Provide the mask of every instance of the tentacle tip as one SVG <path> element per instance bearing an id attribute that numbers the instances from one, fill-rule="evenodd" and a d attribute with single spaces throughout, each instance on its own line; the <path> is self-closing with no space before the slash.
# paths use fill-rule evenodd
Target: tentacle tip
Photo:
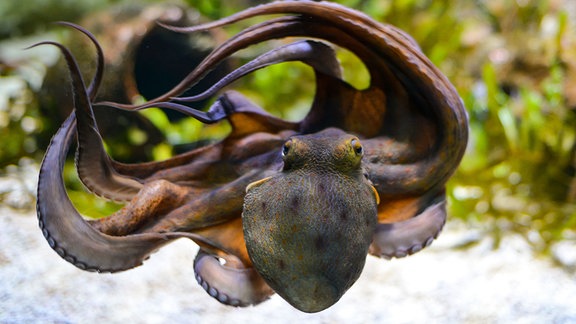
<path id="1" fill-rule="evenodd" d="M 28 50 L 44 45 L 53 45 L 58 46 L 58 45 L 62 46 L 61 44 L 56 42 L 50 41 L 40 41 L 42 42 L 35 43 L 27 47 L 22 48 L 22 50 Z"/>
<path id="2" fill-rule="evenodd" d="M 188 32 L 186 27 L 181 27 L 168 24 L 158 20 L 155 23 L 161 27 L 174 32 L 181 33 L 186 33 Z"/>
<path id="3" fill-rule="evenodd" d="M 56 22 L 52 22 L 52 24 L 66 26 L 79 26 L 70 22 L 64 21 L 54 21 Z"/>
<path id="4" fill-rule="evenodd" d="M 158 20 L 154 22 L 160 27 L 168 29 L 176 27 L 177 26 L 173 26 L 165 23 L 161 21 Z"/>

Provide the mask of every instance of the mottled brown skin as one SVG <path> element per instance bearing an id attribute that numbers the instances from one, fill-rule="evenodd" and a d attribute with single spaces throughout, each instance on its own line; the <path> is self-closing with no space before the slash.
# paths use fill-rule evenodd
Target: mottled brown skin
<path id="1" fill-rule="evenodd" d="M 140 106 L 116 103 L 98 103 L 129 111 L 158 107 L 176 110 L 205 123 L 229 122 L 232 130 L 223 140 L 162 161 L 132 164 L 117 163 L 106 153 L 94 114 L 95 97 L 102 79 L 104 58 L 97 40 L 81 27 L 68 24 L 88 36 L 97 49 L 97 72 L 87 86 L 72 53 L 59 43 L 46 42 L 61 49 L 70 71 L 74 109 L 53 138 L 46 152 L 39 175 L 37 212 L 40 228 L 48 243 L 62 258 L 83 270 L 102 272 L 124 271 L 140 265 L 156 250 L 178 238 L 189 238 L 201 246 L 194 263 L 195 277 L 209 295 L 224 304 L 239 306 L 258 304 L 277 291 L 297 307 L 307 311 L 315 311 L 335 302 L 358 276 L 367 253 L 382 258 L 402 257 L 418 252 L 436 238 L 446 221 L 445 186 L 463 156 L 468 138 L 467 115 L 458 93 L 443 74 L 431 63 L 409 36 L 394 27 L 376 22 L 364 14 L 330 2 L 282 1 L 254 7 L 212 23 L 186 28 L 169 28 L 179 32 L 195 32 L 234 23 L 258 16 L 276 15 L 258 24 L 251 25 L 219 46 L 179 84 L 167 93 Z M 329 181 L 310 172 L 310 166 L 282 158 L 283 144 L 292 136 L 301 143 L 326 129 L 341 129 L 329 131 L 358 135 L 364 149 L 363 165 L 380 198 L 376 223 L 367 225 L 360 220 L 361 212 L 337 215 L 348 207 L 338 205 L 345 201 L 352 208 L 374 210 L 375 196 L 361 173 L 356 173 L 357 200 L 344 197 L 340 203 L 327 202 L 328 197 L 336 197 L 341 190 L 323 188 L 328 193 L 313 200 L 297 193 L 321 192 L 322 183 L 343 181 L 342 169 Z M 312 67 L 316 80 L 316 93 L 308 114 L 300 121 L 290 122 L 272 116 L 236 92 L 228 91 L 222 94 L 206 112 L 181 105 L 179 101 L 203 100 L 215 94 L 236 79 L 269 65 L 298 60 Z M 311 185 L 300 190 L 286 188 L 292 195 L 287 198 L 269 197 L 278 190 L 262 191 L 261 199 L 276 200 L 276 210 L 289 208 L 296 198 L 313 212 L 295 211 L 300 216 L 321 215 L 306 223 L 291 222 L 302 233 L 321 234 L 315 237 L 303 236 L 298 239 L 311 249 L 303 249 L 301 262 L 294 243 L 271 239 L 264 247 L 251 237 L 263 224 L 243 224 L 242 216 L 247 186 L 254 181 L 249 191 L 287 180 L 289 169 L 283 170 L 283 165 L 309 172 L 307 177 L 294 175 L 300 186 Z M 67 153 L 75 142 L 77 148 L 76 161 L 79 178 L 94 195 L 127 203 L 122 209 L 102 220 L 86 221 L 74 207 L 66 193 L 62 172 Z M 307 38 L 271 50 L 227 75 L 206 92 L 187 98 L 174 98 L 192 87 L 220 62 L 244 48 L 270 40 L 288 37 Z M 370 85 L 365 89 L 356 89 L 343 80 L 336 54 L 327 42 L 348 49 L 364 63 L 370 74 Z M 350 241 L 360 245 L 359 251 L 347 252 L 342 264 L 327 261 L 326 255 L 333 256 L 338 233 L 357 238 Z M 308 287 L 316 286 L 325 292 L 331 284 L 335 289 L 317 305 L 310 301 Z M 313 164 L 325 171 L 340 164 L 325 157 Z M 290 226 L 277 226 L 274 234 L 281 238 L 291 238 Z M 327 147 L 346 147 L 340 140 L 326 142 Z M 318 227 L 325 214 L 331 226 Z M 245 215 L 251 214 L 252 205 L 248 196 Z M 280 276 L 283 257 L 286 276 Z M 345 222 L 358 222 L 342 230 Z M 272 257 L 256 258 L 267 253 Z M 275 243 L 273 251 L 265 250 Z M 330 284 L 323 284 L 323 275 Z"/>
<path id="2" fill-rule="evenodd" d="M 249 185 L 245 199 L 242 217 L 245 238 L 251 260 L 270 287 L 296 308 L 306 312 L 317 312 L 333 305 L 358 278 L 363 268 L 376 226 L 378 196 L 370 181 L 366 178 L 362 165 L 363 149 L 358 138 L 337 129 L 328 129 L 315 134 L 291 137 L 283 146 L 284 169 L 278 174 Z"/>

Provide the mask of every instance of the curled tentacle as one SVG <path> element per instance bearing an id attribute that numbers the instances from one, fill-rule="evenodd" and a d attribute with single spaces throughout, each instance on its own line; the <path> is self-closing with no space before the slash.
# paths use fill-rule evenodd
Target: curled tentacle
<path id="1" fill-rule="evenodd" d="M 376 229 L 371 247 L 369 252 L 373 255 L 390 259 L 394 257 L 399 258 L 407 256 L 417 252 L 430 245 L 435 238 L 439 235 L 446 221 L 446 204 L 444 195 L 442 195 L 431 202 L 421 213 L 407 220 L 389 224 L 378 224 Z"/>
<path id="2" fill-rule="evenodd" d="M 371 180 L 378 184 L 382 194 L 420 193 L 447 181 L 462 158 L 467 142 L 467 114 L 456 91 L 447 79 L 429 60 L 406 34 L 391 26 L 379 24 L 364 14 L 334 3 L 295 1 L 261 5 L 211 23 L 184 28 L 174 27 L 169 28 L 181 32 L 194 32 L 222 26 L 257 16 L 276 14 L 296 14 L 291 19 L 287 17 L 283 20 L 276 19 L 274 24 L 264 24 L 252 27 L 238 42 L 244 43 L 248 36 L 253 44 L 274 38 L 293 36 L 314 37 L 326 40 L 350 50 L 364 62 L 370 73 L 373 82 L 367 91 L 351 91 L 346 84 L 326 78 L 327 82 L 319 84 L 315 104 L 310 113 L 302 123 L 307 126 L 309 119 L 322 120 L 323 125 L 311 125 L 302 132 L 316 131 L 329 126 L 342 127 L 337 124 L 327 125 L 326 120 L 342 123 L 348 111 L 358 112 L 369 108 L 380 114 L 394 114 L 403 118 L 403 130 L 390 133 L 389 127 L 382 122 L 380 130 L 384 136 L 398 137 L 400 142 L 418 134 L 413 125 L 431 119 L 435 129 L 434 140 L 427 149 L 427 154 L 417 154 L 412 158 L 400 163 L 388 160 L 386 151 L 367 157 Z M 400 111 L 411 108 L 421 114 L 424 119 L 417 119 Z M 407 99 L 387 89 L 401 86 Z M 347 92 L 345 100 L 333 99 L 335 92 Z M 233 47 L 237 37 L 223 44 L 222 48 Z M 362 125 L 365 116 L 360 114 L 361 118 L 357 122 Z M 358 130 L 344 129 L 363 133 L 360 126 Z M 385 99 L 379 92 L 387 94 Z"/>
<path id="3" fill-rule="evenodd" d="M 87 143 L 79 150 L 77 158 L 77 166 L 79 175 L 82 182 L 92 191 L 101 196 L 118 201 L 125 201 L 130 199 L 140 188 L 140 184 L 132 180 L 131 177 L 122 176 L 112 167 L 112 162 L 105 152 L 101 144 L 101 140 L 95 121 L 90 103 L 96 96 L 103 78 L 104 68 L 104 56 L 102 48 L 94 36 L 94 35 L 82 27 L 72 23 L 66 22 L 57 22 L 57 24 L 70 27 L 79 31 L 89 38 L 96 50 L 96 69 L 92 80 L 86 91 L 88 98 L 83 98 L 84 94 L 81 90 L 83 83 L 81 78 L 78 74 L 72 77 L 72 86 L 79 104 L 87 105 L 89 109 L 83 109 L 84 112 L 88 111 L 92 116 L 89 120 L 89 125 L 87 133 L 92 135 L 90 136 L 91 142 L 100 142 L 94 146 Z M 72 56 L 64 54 L 65 58 L 69 66 L 74 65 L 77 71 L 77 66 Z M 101 162 L 97 165 L 93 164 L 96 160 Z M 82 150 L 87 154 L 79 154 Z M 98 165 L 101 168 L 94 168 Z"/>
<path id="4" fill-rule="evenodd" d="M 90 100 L 94 100 L 96 96 L 103 78 L 104 68 L 104 56 L 103 51 L 101 47 L 96 39 L 93 34 L 92 34 L 84 28 L 78 25 L 69 22 L 61 21 L 55 23 L 57 24 L 70 27 L 79 31 L 89 38 L 96 50 L 97 54 L 96 59 L 97 61 L 95 73 L 93 77 L 91 82 L 86 91 L 90 99 Z"/>
<path id="5" fill-rule="evenodd" d="M 243 307 L 260 303 L 268 299 L 274 292 L 266 283 L 254 268 L 246 268 L 242 266 L 240 260 L 235 260 L 239 267 L 232 267 L 228 265 L 235 257 L 229 255 L 225 258 L 229 259 L 225 265 L 221 264 L 217 257 L 207 253 L 201 249 L 198 253 L 194 262 L 194 267 L 197 281 L 206 291 L 211 296 L 224 304 Z"/>
<path id="6" fill-rule="evenodd" d="M 139 265 L 154 251 L 168 242 L 168 236 L 161 234 L 143 234 L 126 237 L 116 237 L 105 235 L 97 231 L 88 224 L 76 210 L 67 196 L 62 177 L 62 172 L 67 151 L 73 140 L 74 134 L 74 117 L 72 114 L 63 124 L 50 143 L 40 170 L 38 189 L 38 195 L 37 210 L 40 228 L 49 244 L 61 257 L 83 270 L 103 272 L 114 272 L 129 269 Z"/>
<path id="7" fill-rule="evenodd" d="M 137 111 L 144 109 L 154 107 L 164 108 L 180 112 L 192 117 L 201 122 L 207 124 L 212 124 L 232 116 L 233 114 L 245 112 L 262 115 L 268 118 L 274 118 L 274 117 L 258 107 L 252 104 L 248 105 L 244 104 L 247 100 L 241 95 L 233 91 L 229 91 L 212 104 L 207 111 L 202 111 L 174 102 L 164 102 L 150 103 L 138 106 L 132 110 Z M 228 98 L 232 93 L 234 98 L 232 101 Z M 235 100 L 241 101 L 238 104 Z"/>
<path id="8" fill-rule="evenodd" d="M 102 272 L 116 272 L 126 270 L 141 265 L 144 260 L 157 249 L 175 239 L 182 237 L 187 237 L 204 246 L 213 246 L 217 245 L 203 237 L 192 233 L 181 233 L 175 232 L 163 234 L 159 233 L 152 233 L 138 234 L 119 237 L 104 234 L 96 230 L 87 222 L 81 216 L 74 207 L 66 194 L 62 176 L 62 172 L 67 151 L 73 140 L 74 134 L 74 116 L 70 115 L 53 138 L 47 151 L 40 170 L 38 189 L 37 213 L 40 227 L 44 236 L 51 247 L 64 259 L 82 270 Z"/>
<path id="9" fill-rule="evenodd" d="M 209 98 L 224 87 L 243 76 L 259 69 L 278 63 L 293 61 L 300 61 L 309 65 L 317 71 L 335 78 L 341 78 L 341 68 L 337 60 L 333 49 L 323 43 L 311 41 L 301 41 L 277 48 L 265 53 L 227 75 L 207 90 L 200 94 L 194 96 L 181 98 L 181 97 L 172 98 L 173 100 L 187 102 L 200 101 Z M 172 102 L 157 102 L 153 101 L 143 105 L 133 107 L 131 110 L 139 110 L 153 107 L 157 107 L 169 109 L 180 112 L 193 117 L 202 122 L 208 124 L 214 123 L 223 119 L 229 116 L 233 113 L 244 112 L 241 108 L 247 105 L 237 106 L 232 110 L 228 109 L 219 99 L 205 112 L 180 104 Z M 263 110 L 257 113 L 265 113 Z M 124 106 L 118 105 L 119 109 Z"/>
<path id="10" fill-rule="evenodd" d="M 225 91 L 207 112 L 200 111 L 186 107 L 195 113 L 194 117 L 207 123 L 212 123 L 227 118 L 233 128 L 228 137 L 233 141 L 252 132 L 266 132 L 274 134 L 286 130 L 294 130 L 298 129 L 298 124 L 274 117 L 239 93 L 235 91 Z M 173 157 L 167 160 L 141 163 L 127 164 L 111 160 L 112 165 L 120 174 L 149 181 L 151 177 L 157 178 L 161 175 L 167 173 L 187 179 L 204 177 L 205 173 L 192 174 L 188 167 L 198 163 L 203 164 L 214 159 L 209 157 L 219 151 L 224 143 L 217 143 L 200 149 L 194 150 Z M 171 107 L 179 104 L 173 103 L 162 103 L 158 106 Z M 181 167 L 188 171 L 179 173 L 174 170 Z M 177 179 L 172 179 L 177 182 Z"/>
<path id="11" fill-rule="evenodd" d="M 196 84 L 218 64 L 236 52 L 259 42 L 259 39 L 266 35 L 272 35 L 266 39 L 275 38 L 278 33 L 281 33 L 286 24 L 293 20 L 293 17 L 280 17 L 280 18 L 269 20 L 246 29 L 237 34 L 216 48 L 192 71 L 176 86 L 166 93 L 156 98 L 148 100 L 147 105 L 168 100 L 179 95 Z M 134 110 L 139 108 L 144 105 L 121 104 L 112 102 L 105 101 L 94 104 L 96 105 L 104 105 L 126 110 Z M 163 26 L 167 26 L 161 23 L 158 23 Z M 254 37 L 259 37 L 255 41 Z"/>
<path id="12" fill-rule="evenodd" d="M 41 166 L 39 177 L 37 207 L 39 226 L 50 247 L 56 251 L 62 258 L 83 270 L 101 272 L 116 272 L 126 270 L 140 265 L 155 251 L 172 240 L 183 237 L 191 239 L 197 243 L 209 247 L 214 247 L 218 245 L 198 234 L 177 232 L 165 233 L 146 233 L 118 237 L 104 234 L 96 230 L 87 222 L 83 218 L 74 207 L 66 193 L 62 176 L 65 159 L 67 151 L 74 139 L 74 116 L 72 113 L 66 120 L 52 139 Z"/>
<path id="13" fill-rule="evenodd" d="M 321 42 L 306 40 L 288 44 L 274 49 L 268 52 L 263 54 L 227 75 L 211 87 L 202 93 L 194 96 L 173 98 L 174 100 L 188 102 L 203 100 L 213 95 L 219 90 L 236 80 L 250 73 L 274 64 L 293 61 L 300 61 L 311 66 L 315 70 L 335 78 L 341 78 L 341 67 L 332 48 Z"/>
<path id="14" fill-rule="evenodd" d="M 86 187 L 96 194 L 113 200 L 124 201 L 130 200 L 141 188 L 141 183 L 135 179 L 121 175 L 112 167 L 110 158 L 105 151 L 102 140 L 97 127 L 88 93 L 76 62 L 69 50 L 61 44 L 54 42 L 42 42 L 35 45 L 52 45 L 58 47 L 62 53 L 68 65 L 72 81 L 74 105 L 78 137 L 77 167 L 80 178 Z M 90 94 L 95 95 L 97 89 L 93 88 Z"/>

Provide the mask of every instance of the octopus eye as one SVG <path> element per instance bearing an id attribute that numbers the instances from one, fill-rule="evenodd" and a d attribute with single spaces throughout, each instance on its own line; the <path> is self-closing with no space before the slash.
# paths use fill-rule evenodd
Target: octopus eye
<path id="1" fill-rule="evenodd" d="M 286 142 L 285 142 L 282 148 L 282 156 L 286 156 L 288 153 L 290 149 L 291 145 L 291 141 L 290 140 Z"/>
<path id="2" fill-rule="evenodd" d="M 356 154 L 356 155 L 361 156 L 363 155 L 363 148 L 359 140 L 355 139 L 354 139 L 350 142 L 353 149 Z"/>

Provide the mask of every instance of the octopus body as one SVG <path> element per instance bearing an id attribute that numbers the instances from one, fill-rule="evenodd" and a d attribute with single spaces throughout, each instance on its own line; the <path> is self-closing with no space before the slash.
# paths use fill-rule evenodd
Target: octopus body
<path id="1" fill-rule="evenodd" d="M 377 212 L 378 194 L 365 175 L 362 165 L 363 148 L 358 138 L 337 129 L 328 129 L 315 134 L 291 137 L 283 146 L 282 153 L 284 162 L 283 171 L 273 176 L 250 184 L 247 189 L 242 217 L 245 238 L 251 260 L 269 285 L 292 305 L 303 311 L 316 312 L 333 305 L 357 279 L 362 271 L 377 222 Z"/>
<path id="2" fill-rule="evenodd" d="M 105 53 L 93 35 L 78 25 L 64 23 L 88 36 L 97 51 L 96 72 L 88 83 L 70 50 L 57 42 L 42 42 L 59 48 L 68 66 L 71 80 L 73 110 L 57 131 L 45 153 L 39 175 L 37 212 L 41 232 L 57 254 L 83 271 L 120 272 L 139 266 L 155 251 L 174 240 L 188 237 L 200 247 L 194 262 L 195 277 L 208 294 L 221 303 L 234 306 L 256 305 L 276 292 L 301 311 L 317 312 L 335 303 L 361 274 L 367 254 L 383 258 L 404 257 L 422 250 L 437 237 L 446 221 L 445 185 L 463 158 L 468 138 L 467 115 L 460 97 L 448 79 L 435 67 L 408 35 L 393 26 L 382 24 L 357 11 L 329 2 L 301 1 L 280 1 L 253 7 L 218 21 L 190 27 L 163 26 L 175 32 L 190 33 L 222 27 L 256 17 L 274 16 L 246 28 L 217 47 L 174 88 L 142 105 L 95 101 L 104 75 Z M 131 164 L 116 162 L 106 151 L 93 110 L 96 105 L 113 107 L 130 113 L 153 107 L 174 110 L 207 124 L 224 122 L 230 124 L 231 132 L 218 142 L 206 144 L 166 160 Z M 273 116 L 234 90 L 218 93 L 235 80 L 272 64 L 299 61 L 313 68 L 316 90 L 308 114 L 299 121 L 289 121 Z M 69 149 L 76 146 L 76 166 L 80 180 L 92 194 L 126 203 L 124 207 L 106 218 L 87 221 L 69 200 L 63 178 L 63 169 Z M 295 37 L 300 40 L 271 49 L 226 75 L 204 92 L 195 91 L 195 85 L 220 63 L 242 49 L 268 41 Z M 329 44 L 349 50 L 363 62 L 370 75 L 370 86 L 358 90 L 344 80 L 335 50 Z M 219 94 L 208 110 L 198 110 L 190 106 Z M 179 98 L 187 90 L 196 95 Z"/>

